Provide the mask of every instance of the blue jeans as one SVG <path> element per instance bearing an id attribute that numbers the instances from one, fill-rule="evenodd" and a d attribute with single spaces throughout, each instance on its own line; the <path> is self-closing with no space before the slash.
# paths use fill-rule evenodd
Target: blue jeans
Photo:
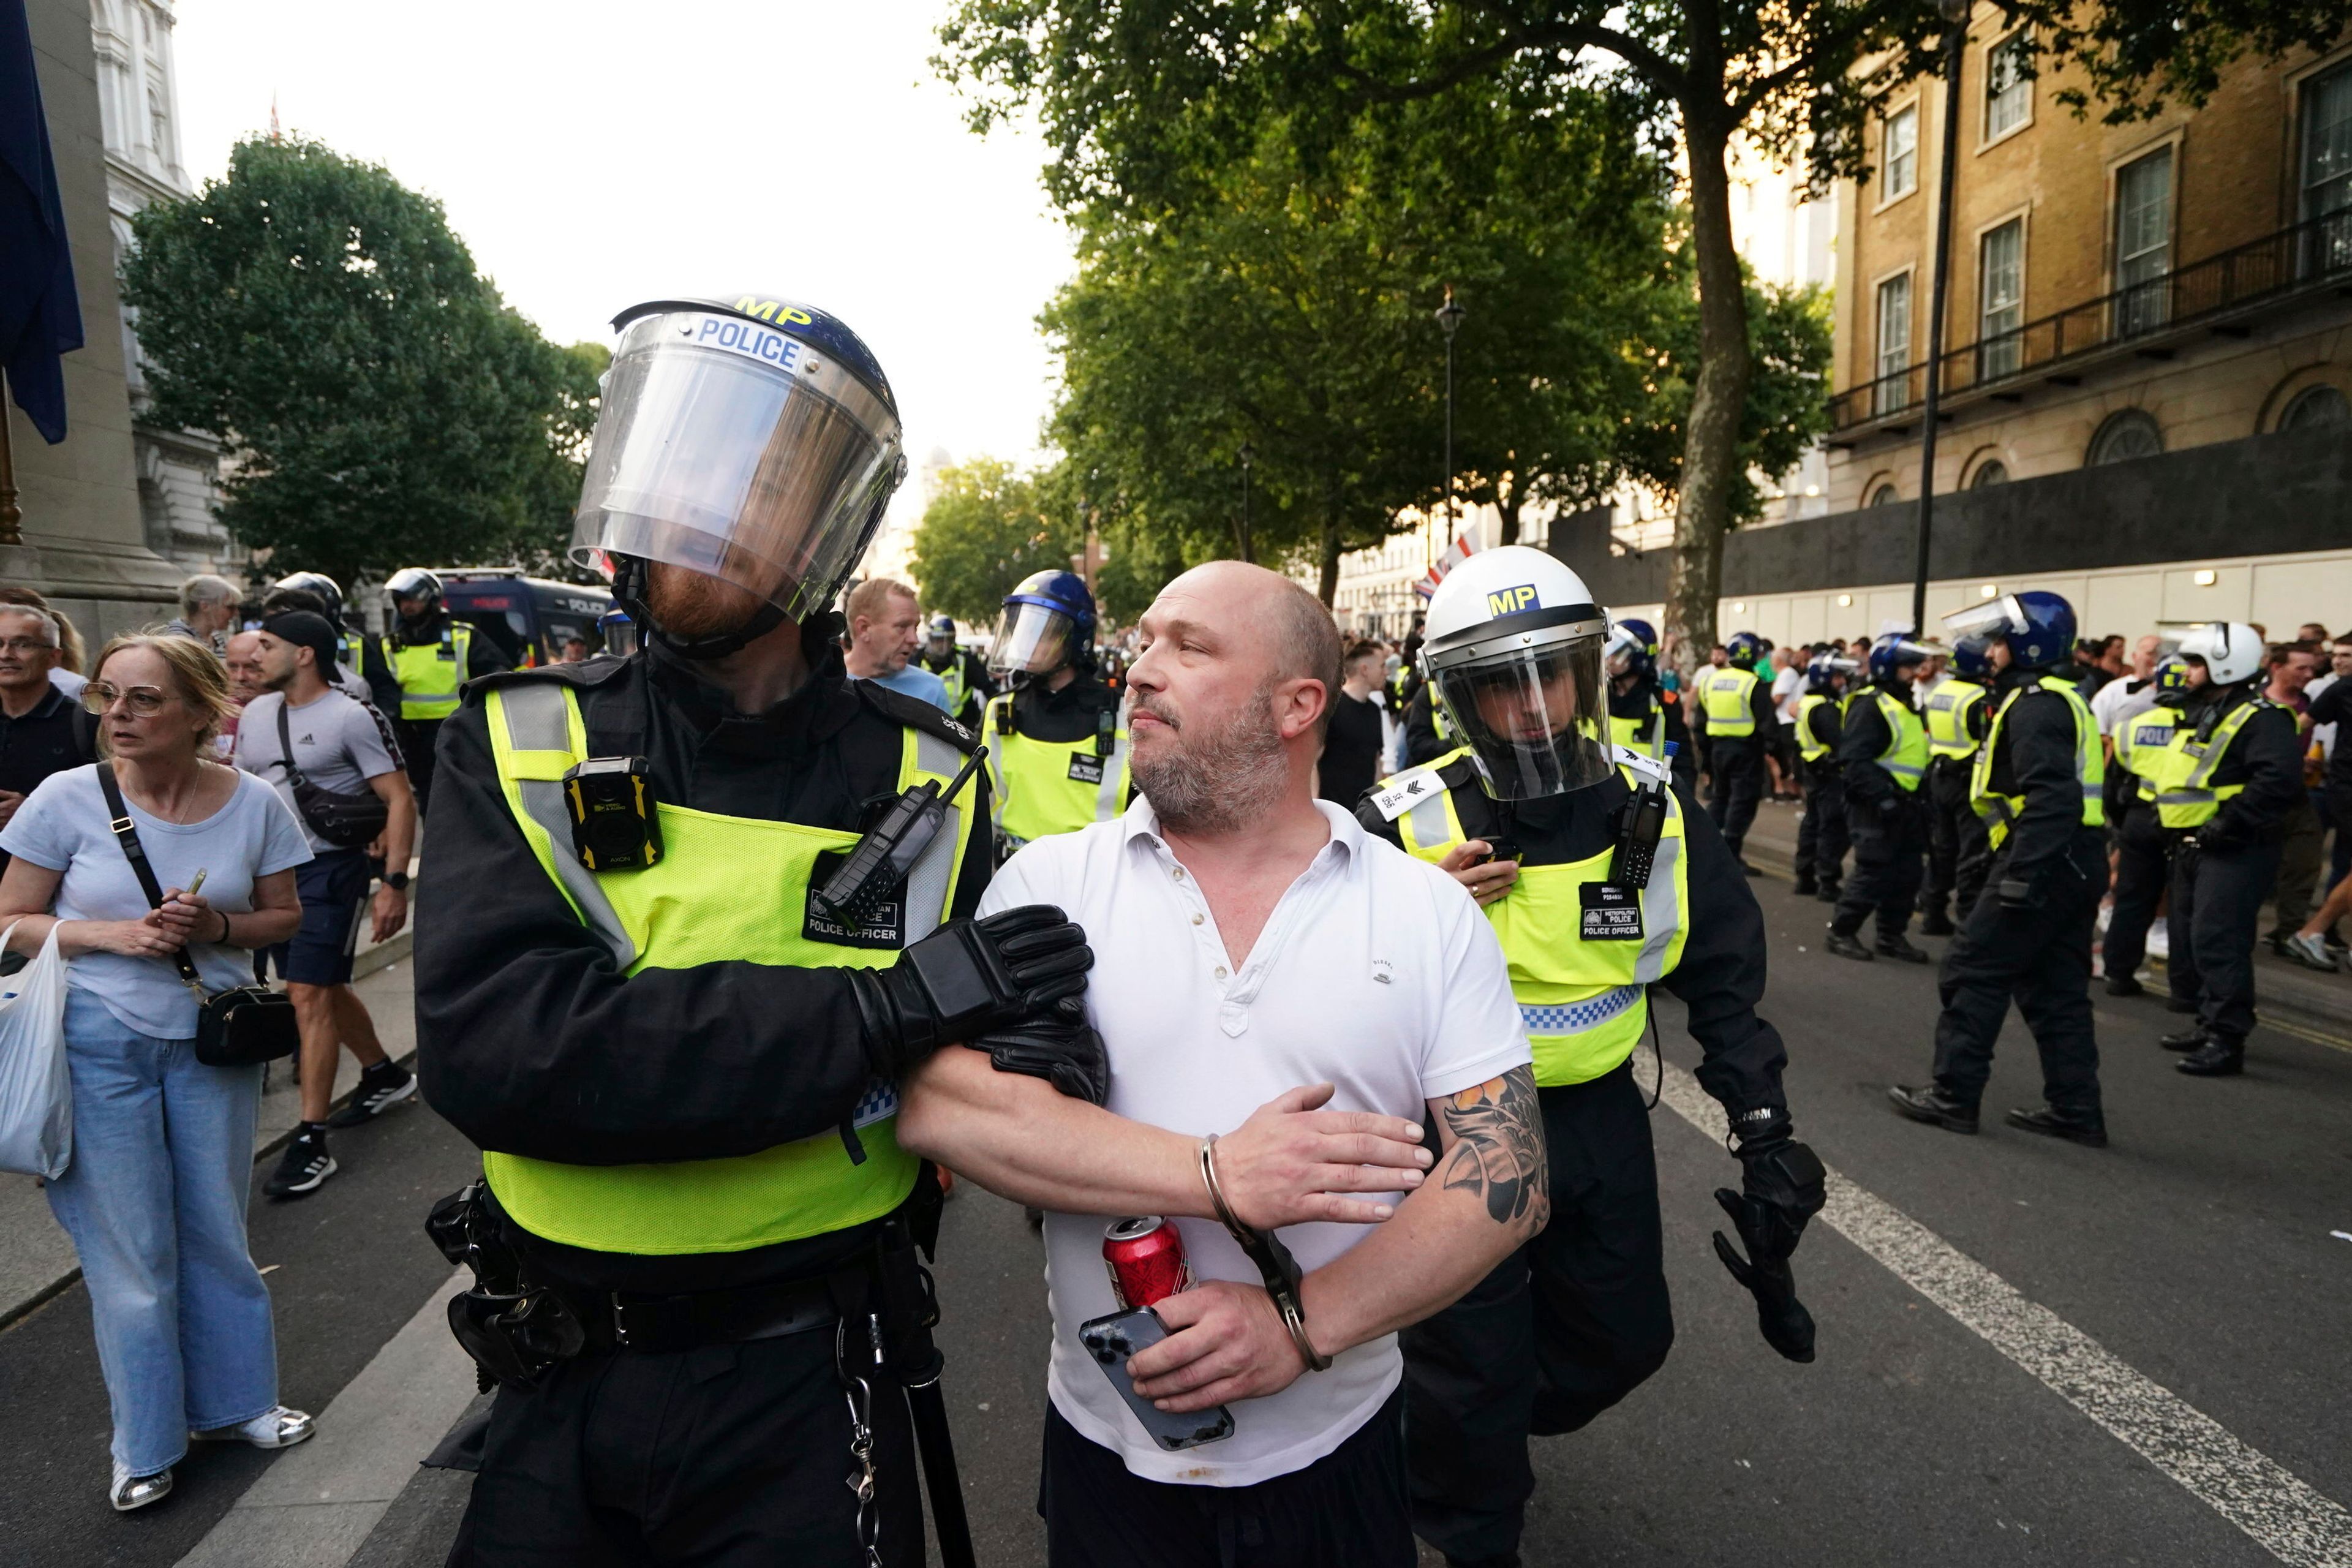
<path id="1" fill-rule="evenodd" d="M 152 1038 L 123 1025 L 89 992 L 69 991 L 64 1022 L 73 1097 L 74 1139 L 70 1168 L 47 1188 L 52 1209 L 75 1245 L 89 1295 L 97 1345 L 113 1416 L 112 1458 L 134 1476 L 154 1473 L 174 1465 L 186 1452 L 189 1431 L 236 1425 L 272 1409 L 278 1402 L 274 1331 L 268 1290 L 249 1256 L 246 1221 L 262 1069 L 211 1068 L 195 1061 L 193 1040 Z"/>

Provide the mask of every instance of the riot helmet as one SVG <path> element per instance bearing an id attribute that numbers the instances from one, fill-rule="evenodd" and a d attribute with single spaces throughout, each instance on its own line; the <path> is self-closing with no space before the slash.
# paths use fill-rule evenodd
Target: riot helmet
<path id="1" fill-rule="evenodd" d="M 2248 679 L 2259 673 L 2266 647 L 2262 637 L 2250 624 L 2216 622 L 2192 628 L 2182 637 L 2177 654 L 2182 660 L 2195 659 L 2204 664 L 2210 685 L 2220 688 Z"/>
<path id="2" fill-rule="evenodd" d="M 1873 681 L 1884 685 L 1898 681 L 1904 670 L 1916 666 L 1945 650 L 1932 642 L 1920 640 L 1908 632 L 1885 633 L 1874 641 L 1868 654 L 1868 671 Z"/>
<path id="3" fill-rule="evenodd" d="M 338 632 L 343 630 L 343 594 L 339 584 L 332 577 L 321 573 L 302 570 L 282 577 L 272 584 L 273 589 L 296 591 L 312 595 L 320 601 L 324 616 Z"/>
<path id="4" fill-rule="evenodd" d="M 945 658 L 952 655 L 956 647 L 955 634 L 956 630 L 953 617 L 944 613 L 932 616 L 927 626 L 927 652 L 932 658 Z"/>
<path id="5" fill-rule="evenodd" d="M 1732 635 L 1725 646 L 1731 662 L 1743 668 L 1751 664 L 1762 653 L 1762 641 L 1757 635 L 1750 632 L 1741 631 Z"/>
<path id="6" fill-rule="evenodd" d="M 1045 570 L 1029 575 L 1006 595 L 987 661 L 991 671 L 1000 676 L 1019 679 L 1049 675 L 1066 665 L 1081 664 L 1089 655 L 1097 622 L 1094 598 L 1082 578 L 1071 572 Z"/>
<path id="7" fill-rule="evenodd" d="M 599 619 L 598 625 L 604 653 L 625 658 L 635 653 L 640 645 L 637 627 L 627 611 L 616 604 L 607 609 Z"/>
<path id="8" fill-rule="evenodd" d="M 1648 622 L 1634 618 L 1613 620 L 1604 655 L 1606 673 L 1612 682 L 1628 676 L 1646 678 L 1654 674 L 1654 661 L 1658 647 L 1655 633 Z"/>
<path id="9" fill-rule="evenodd" d="M 1944 616 L 1947 633 L 1956 639 L 2001 640 L 2007 645 L 2012 667 L 2024 670 L 2044 669 L 2063 662 L 2072 654 L 2076 634 L 2076 621 L 2071 605 L 2061 595 L 2041 590 L 2002 595 Z"/>
<path id="10" fill-rule="evenodd" d="M 1827 696 L 1840 696 L 1845 691 L 1852 677 L 1860 671 L 1862 665 L 1849 657 L 1824 653 L 1815 656 L 1808 664 L 1805 671 L 1808 689 L 1812 693 Z"/>
<path id="11" fill-rule="evenodd" d="M 1431 599 L 1421 656 L 1450 725 L 1465 742 L 1489 796 L 1522 801 L 1566 793 L 1601 783 L 1612 773 L 1602 667 L 1609 621 L 1576 573 L 1545 551 L 1513 544 L 1470 556 L 1447 574 Z"/>
<path id="12" fill-rule="evenodd" d="M 2158 664 L 2153 675 L 2156 705 L 2177 710 L 2184 705 L 2189 694 L 2187 662 L 2178 653 L 2165 657 Z"/>
<path id="13" fill-rule="evenodd" d="M 395 572 L 386 583 L 384 592 L 395 616 L 404 620 L 418 623 L 427 621 L 441 609 L 443 599 L 443 585 L 437 574 L 422 567 L 407 567 Z M 413 615 L 403 609 L 401 604 L 404 600 L 415 602 L 422 607 Z"/>

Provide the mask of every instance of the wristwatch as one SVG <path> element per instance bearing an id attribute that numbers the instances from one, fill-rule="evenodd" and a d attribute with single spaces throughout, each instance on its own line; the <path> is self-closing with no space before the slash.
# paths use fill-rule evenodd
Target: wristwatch
<path id="1" fill-rule="evenodd" d="M 409 874 L 404 870 L 394 870 L 383 873 L 381 879 L 383 885 L 392 889 L 404 891 L 408 889 L 411 879 Z"/>

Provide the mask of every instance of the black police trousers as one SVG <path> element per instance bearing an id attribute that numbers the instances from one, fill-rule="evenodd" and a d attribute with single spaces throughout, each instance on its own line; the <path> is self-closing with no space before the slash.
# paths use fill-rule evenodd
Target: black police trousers
<path id="1" fill-rule="evenodd" d="M 1740 856 L 1745 836 L 1756 816 L 1764 776 L 1762 738 L 1751 735 L 1741 737 L 1719 737 L 1713 740 L 1711 753 L 1711 790 L 1707 809 L 1735 857 Z"/>
<path id="2" fill-rule="evenodd" d="M 2088 988 L 2095 917 L 2108 883 L 2103 837 L 2095 828 L 2077 832 L 2063 859 L 2024 908 L 2004 908 L 1998 894 L 2000 878 L 2008 870 L 2008 855 L 1996 856 L 1988 882 L 1945 954 L 1938 975 L 1942 1011 L 1937 1025 L 1934 1068 L 1935 1083 L 1952 1098 L 1973 1105 L 1980 1100 L 1990 1073 L 1995 1044 L 2012 998 L 2034 1039 L 2042 1065 L 2045 1100 L 2053 1108 L 2088 1117 L 2101 1115 L 2098 1060 Z"/>
<path id="3" fill-rule="evenodd" d="M 1804 800 L 1793 867 L 1800 879 L 1811 876 L 1822 884 L 1834 886 L 1842 880 L 1850 843 L 1842 772 L 1834 759 L 1802 763 Z"/>
<path id="4" fill-rule="evenodd" d="M 1962 920 L 1971 911 L 1985 883 L 1991 855 L 1987 828 L 1969 803 L 1972 768 L 1967 761 L 1939 759 L 1932 763 L 1925 788 L 1928 811 L 1926 869 L 1920 898 L 1921 912 L 1941 911 L 1951 900 Z"/>
<path id="5" fill-rule="evenodd" d="M 1470 1561 L 1516 1551 L 1534 1483 L 1527 1439 L 1579 1430 L 1659 1370 L 1673 1342 L 1674 1326 L 1664 1272 L 1656 1174 L 1648 1115 L 1630 1062 L 1585 1084 L 1538 1089 L 1548 1146 L 1551 1214 L 1547 1227 L 1449 1309 L 1402 1332 L 1408 1396 L 1407 1445 L 1415 1534 L 1448 1556 Z"/>
<path id="6" fill-rule="evenodd" d="M 425 813 L 436 773 L 437 740 L 444 720 L 398 720 L 396 728 L 419 816 Z"/>
<path id="7" fill-rule="evenodd" d="M 2132 977 L 2145 959 L 2147 934 L 2153 925 L 2169 875 L 2169 846 L 2152 811 L 2146 807 L 2131 807 L 2113 835 L 2116 861 L 2113 906 L 2102 948 L 2102 973 L 2108 977 Z M 2177 979 L 2180 970 L 2168 963 L 2168 977 Z"/>
<path id="8" fill-rule="evenodd" d="M 845 1483 L 854 1472 L 849 1407 L 835 1372 L 835 1331 L 829 1327 L 774 1338 L 660 1353 L 593 1352 L 552 1368 L 528 1388 L 502 1387 L 494 1405 L 481 1464 L 448 1568 L 862 1568 L 855 1497 Z M 871 1403 L 877 1446 L 877 1520 L 881 1557 L 893 1568 L 923 1563 L 925 1546 L 910 1419 L 898 1386 L 877 1375 Z"/>
<path id="9" fill-rule="evenodd" d="M 2255 1025 L 2253 952 L 2260 910 L 2276 879 L 2283 850 L 2276 842 L 2225 851 L 2203 850 L 2189 840 L 2175 847 L 2168 912 L 2169 967 L 2175 994 L 2197 1000 L 2200 1024 L 2210 1037 L 2242 1043 Z"/>
<path id="10" fill-rule="evenodd" d="M 1849 937 L 1855 935 L 1874 910 L 1878 937 L 1884 942 L 1903 936 L 1906 930 L 1923 881 L 1927 836 L 1926 804 L 1916 792 L 1896 791 L 1891 811 L 1881 812 L 1876 805 L 1848 798 L 1848 819 L 1853 847 L 1854 869 L 1844 884 L 1833 912 L 1832 928 Z"/>

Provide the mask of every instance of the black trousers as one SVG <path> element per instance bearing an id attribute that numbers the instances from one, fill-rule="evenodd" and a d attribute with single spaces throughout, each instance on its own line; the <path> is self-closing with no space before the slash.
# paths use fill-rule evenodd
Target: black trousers
<path id="1" fill-rule="evenodd" d="M 1833 912 L 1832 928 L 1847 936 L 1855 935 L 1874 910 L 1879 938 L 1888 941 L 1906 933 L 1923 881 L 1927 836 L 1927 808 L 1916 792 L 1897 792 L 1893 812 L 1882 814 L 1874 805 L 1848 799 L 1848 817 L 1853 847 L 1854 870 L 1844 885 Z"/>
<path id="2" fill-rule="evenodd" d="M 1534 1482 L 1528 1437 L 1577 1431 L 1658 1371 L 1672 1346 L 1674 1324 L 1664 1273 L 1656 1176 L 1649 1119 L 1630 1063 L 1585 1084 L 1538 1090 L 1547 1137 L 1552 1209 L 1549 1226 L 1452 1307 L 1404 1332 L 1414 1531 L 1444 1553 L 1465 1561 L 1504 1554 L 1517 1549 Z"/>
<path id="3" fill-rule="evenodd" d="M 1759 736 L 1716 738 L 1712 746 L 1712 788 L 1708 804 L 1710 814 L 1735 856 L 1741 854 L 1741 846 L 1757 811 L 1764 777 L 1763 743 Z"/>
<path id="4" fill-rule="evenodd" d="M 2211 1036 L 2242 1042 L 2256 1022 L 2252 952 L 2260 910 L 2276 879 L 2283 847 L 2274 843 L 2226 852 L 2204 851 L 2186 843 L 2176 847 L 2170 888 L 2168 966 L 2175 995 L 2195 998 L 2201 1025 Z"/>
<path id="5" fill-rule="evenodd" d="M 440 728 L 446 720 L 397 720 L 397 731 L 420 817 L 425 811 L 436 771 L 436 747 Z"/>
<path id="6" fill-rule="evenodd" d="M 2043 1070 L 2045 1099 L 2053 1107 L 2090 1116 L 2101 1113 L 2098 1061 L 2088 988 L 2096 913 L 2108 883 L 2104 842 L 2096 829 L 2078 832 L 2061 868 L 2029 908 L 2003 909 L 1997 888 L 2009 858 L 1998 856 L 1990 882 L 1969 911 L 1943 960 L 1938 978 L 1942 1009 L 1936 1030 L 1935 1080 L 1950 1097 L 1973 1104 L 1980 1099 L 1990 1072 L 1995 1045 L 2012 997 L 2036 1043 Z"/>
<path id="7" fill-rule="evenodd" d="M 551 1369 L 530 1389 L 502 1388 L 496 1401 L 472 1497 L 448 1563 L 451 1568 L 860 1568 L 848 1405 L 835 1372 L 834 1331 L 824 1329 L 751 1342 L 664 1353 L 593 1352 Z M 871 1407 L 877 1443 L 878 1545 L 892 1568 L 923 1563 L 925 1546 L 910 1422 L 903 1394 L 894 1383 L 877 1381 Z"/>
<path id="8" fill-rule="evenodd" d="M 1950 899 L 1964 920 L 1985 885 L 1992 853 L 1986 826 L 1969 804 L 1971 768 L 1969 763 L 1941 759 L 1932 763 L 1925 789 L 1929 811 L 1925 876 L 1920 897 L 1921 911 L 1941 910 Z"/>
<path id="9" fill-rule="evenodd" d="M 1811 875 L 1822 884 L 1836 885 L 1843 876 L 1843 862 L 1850 842 L 1842 774 L 1834 760 L 1803 763 L 1804 804 L 1799 828 L 1794 867 L 1800 879 Z"/>
<path id="10" fill-rule="evenodd" d="M 1146 1479 L 1130 1473 L 1118 1455 L 1082 1436 L 1048 1404 L 1037 1510 L 1047 1526 L 1047 1568 L 1412 1568 L 1416 1557 L 1408 1510 L 1403 1434 L 1404 1395 L 1400 1389 L 1366 1423 L 1331 1452 L 1299 1470 L 1245 1487 L 1190 1486 Z"/>
<path id="11" fill-rule="evenodd" d="M 2169 846 L 2151 810 L 2134 806 L 2115 833 L 2116 864 L 2113 903 L 2103 949 L 2102 973 L 2110 977 L 2134 975 L 2145 958 L 2147 934 L 2152 927 L 2169 876 Z"/>

